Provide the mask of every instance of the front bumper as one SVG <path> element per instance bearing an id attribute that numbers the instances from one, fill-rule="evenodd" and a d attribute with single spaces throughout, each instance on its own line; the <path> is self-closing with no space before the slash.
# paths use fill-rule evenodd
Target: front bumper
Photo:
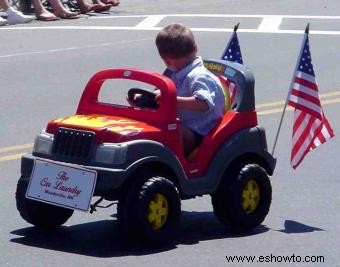
<path id="1" fill-rule="evenodd" d="M 106 196 L 112 198 L 116 191 L 121 187 L 128 176 L 128 171 L 123 169 L 117 169 L 105 168 L 97 166 L 92 166 L 80 165 L 78 166 L 88 169 L 97 171 L 97 180 L 95 189 L 94 196 Z M 22 156 L 21 163 L 21 174 L 23 178 L 30 179 L 34 164 L 35 159 L 42 159 L 44 158 L 37 157 L 31 154 L 26 154 Z M 55 161 L 61 164 L 64 162 Z"/>

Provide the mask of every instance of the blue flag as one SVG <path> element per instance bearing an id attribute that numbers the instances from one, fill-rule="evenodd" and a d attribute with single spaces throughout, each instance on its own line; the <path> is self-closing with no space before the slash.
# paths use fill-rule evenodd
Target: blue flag
<path id="1" fill-rule="evenodd" d="M 232 36 L 227 45 L 221 58 L 221 59 L 239 63 L 239 64 L 243 64 L 242 56 L 241 52 L 237 35 L 236 31 L 239 24 L 237 24 L 234 29 L 233 35 Z"/>

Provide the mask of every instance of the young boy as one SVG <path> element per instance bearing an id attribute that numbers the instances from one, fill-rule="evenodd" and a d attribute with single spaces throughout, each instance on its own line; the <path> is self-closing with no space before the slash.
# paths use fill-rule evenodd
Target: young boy
<path id="1" fill-rule="evenodd" d="M 177 115 L 180 120 L 181 126 L 182 141 L 186 157 L 200 144 L 204 136 L 208 134 L 216 125 L 225 112 L 225 98 L 221 84 L 218 78 L 205 68 L 201 57 L 197 57 L 197 48 L 192 31 L 187 27 L 181 24 L 171 24 L 162 29 L 158 34 L 156 38 L 156 44 L 158 51 L 166 66 L 167 67 L 163 74 L 171 79 L 175 83 L 177 91 Z M 135 103 L 127 98 L 128 102 L 132 105 Z M 158 102 L 160 95 L 158 94 L 155 99 Z M 156 90 L 156 94 L 161 92 Z"/>
<path id="2" fill-rule="evenodd" d="M 181 24 L 171 24 L 162 29 L 158 34 L 156 38 L 156 44 L 159 53 L 167 68 L 164 73 L 167 76 L 172 79 L 176 86 L 177 92 L 177 111 L 181 126 L 184 150 L 186 156 L 199 145 L 205 135 L 206 135 L 214 128 L 225 113 L 225 99 L 222 86 L 218 78 L 206 69 L 203 64 L 202 58 L 197 56 L 197 46 L 192 31 L 187 27 Z"/>

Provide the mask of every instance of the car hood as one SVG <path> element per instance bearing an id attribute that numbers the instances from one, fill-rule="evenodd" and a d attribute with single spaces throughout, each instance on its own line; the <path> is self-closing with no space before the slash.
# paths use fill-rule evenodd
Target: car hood
<path id="1" fill-rule="evenodd" d="M 65 117 L 58 118 L 50 122 L 49 123 L 46 130 L 49 133 L 53 134 L 61 127 L 73 129 L 80 130 L 95 132 L 97 137 L 97 143 L 110 142 L 119 142 L 127 140 L 145 138 L 149 138 L 154 139 L 151 137 L 161 130 L 143 122 L 127 118 L 112 116 L 92 114 L 89 115 L 76 115 Z"/>

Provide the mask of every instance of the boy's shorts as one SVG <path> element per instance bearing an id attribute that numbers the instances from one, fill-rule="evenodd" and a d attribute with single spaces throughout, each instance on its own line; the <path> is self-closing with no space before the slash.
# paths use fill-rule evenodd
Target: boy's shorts
<path id="1" fill-rule="evenodd" d="M 195 137 L 195 141 L 198 147 L 200 144 L 201 144 L 204 138 L 204 136 L 194 131 L 192 131 Z"/>

